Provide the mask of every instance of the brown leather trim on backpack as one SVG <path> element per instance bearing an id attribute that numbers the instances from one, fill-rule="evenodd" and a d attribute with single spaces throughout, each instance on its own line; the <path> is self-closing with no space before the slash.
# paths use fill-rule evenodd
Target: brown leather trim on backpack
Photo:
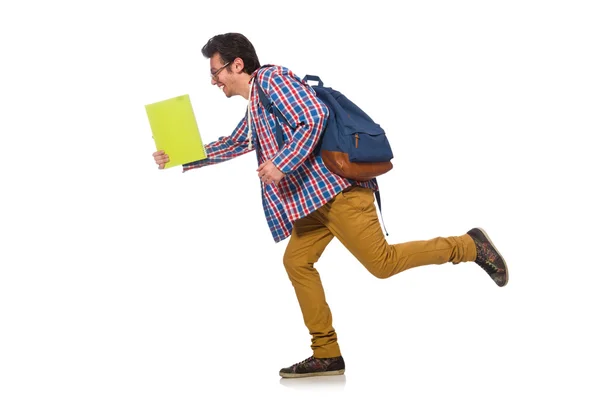
<path id="1" fill-rule="evenodd" d="M 359 181 L 367 181 L 385 173 L 389 171 L 393 168 L 391 161 L 384 162 L 362 163 L 350 162 L 349 158 L 347 153 L 322 150 L 321 156 L 327 168 L 332 172 L 343 177 Z"/>

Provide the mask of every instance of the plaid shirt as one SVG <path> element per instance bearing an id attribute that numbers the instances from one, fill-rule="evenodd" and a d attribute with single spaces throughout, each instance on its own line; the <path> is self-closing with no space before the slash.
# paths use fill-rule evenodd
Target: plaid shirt
<path id="1" fill-rule="evenodd" d="M 183 172 L 193 169 L 226 161 L 256 149 L 259 164 L 269 160 L 285 175 L 278 185 L 261 183 L 262 199 L 266 219 L 274 240 L 278 242 L 288 237 L 291 233 L 294 221 L 306 216 L 325 204 L 341 191 L 354 184 L 377 190 L 377 181 L 359 182 L 341 177 L 329 171 L 320 157 L 315 155 L 313 151 L 324 128 L 329 112 L 327 108 L 316 96 L 314 90 L 286 68 L 278 66 L 270 66 L 256 70 L 252 76 L 289 123 L 280 123 L 284 138 L 284 145 L 279 149 L 275 135 L 276 124 L 275 115 L 264 110 L 259 98 L 256 85 L 252 87 L 249 106 L 253 133 L 252 140 L 253 145 L 249 148 L 247 116 L 243 118 L 230 136 L 225 136 L 205 146 L 207 159 L 183 165 Z"/>

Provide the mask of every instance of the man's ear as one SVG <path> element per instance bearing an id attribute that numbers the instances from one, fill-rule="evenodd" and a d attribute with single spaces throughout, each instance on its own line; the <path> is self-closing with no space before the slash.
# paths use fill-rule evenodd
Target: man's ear
<path id="1" fill-rule="evenodd" d="M 243 59 L 239 58 L 235 58 L 233 62 L 233 68 L 236 73 L 242 73 L 244 69 L 244 63 Z"/>

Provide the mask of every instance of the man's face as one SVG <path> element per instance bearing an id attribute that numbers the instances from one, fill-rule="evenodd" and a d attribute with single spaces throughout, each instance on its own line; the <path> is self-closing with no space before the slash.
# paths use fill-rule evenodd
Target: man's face
<path id="1" fill-rule="evenodd" d="M 210 58 L 210 62 L 211 84 L 216 85 L 221 89 L 228 98 L 239 94 L 236 90 L 237 85 L 236 82 L 237 73 L 232 72 L 233 62 L 229 63 L 224 63 L 221 58 L 220 54 L 217 53 Z"/>

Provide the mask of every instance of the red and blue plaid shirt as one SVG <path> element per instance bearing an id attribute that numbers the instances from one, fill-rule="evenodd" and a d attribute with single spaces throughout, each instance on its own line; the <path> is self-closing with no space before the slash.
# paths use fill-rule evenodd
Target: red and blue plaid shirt
<path id="1" fill-rule="evenodd" d="M 270 99 L 289 123 L 280 123 L 284 138 L 284 145 L 279 149 L 276 139 L 276 116 L 266 111 L 261 104 L 256 86 L 252 87 L 250 97 L 250 115 L 253 133 L 253 146 L 249 148 L 247 116 L 243 118 L 230 136 L 221 137 L 216 141 L 205 145 L 207 159 L 183 165 L 183 172 L 193 169 L 226 161 L 256 149 L 259 164 L 271 159 L 274 165 L 286 175 L 278 185 L 261 183 L 263 207 L 268 225 L 275 241 L 278 242 L 288 237 L 296 220 L 306 216 L 325 204 L 341 191 L 353 184 L 377 190 L 377 181 L 357 182 L 341 177 L 329 171 L 320 157 L 315 155 L 313 151 L 323 131 L 329 112 L 327 108 L 316 96 L 314 90 L 286 68 L 278 66 L 271 66 L 255 71 L 252 76 Z"/>

